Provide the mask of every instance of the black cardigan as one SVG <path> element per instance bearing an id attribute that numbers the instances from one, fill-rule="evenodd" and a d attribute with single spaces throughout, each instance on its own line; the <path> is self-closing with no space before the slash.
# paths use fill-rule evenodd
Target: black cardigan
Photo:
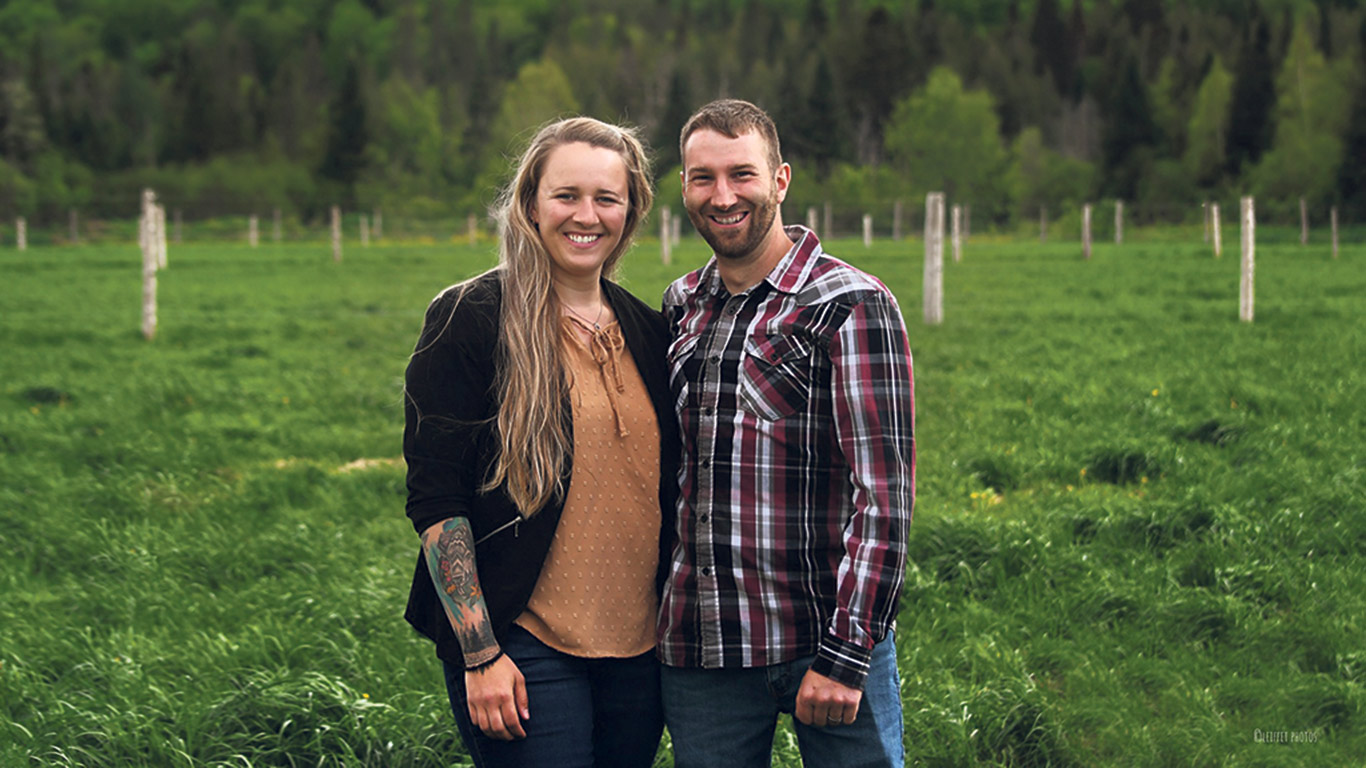
<path id="1" fill-rule="evenodd" d="M 462 297 L 454 287 L 440 294 L 429 306 L 417 348 L 407 367 L 403 448 L 407 466 L 407 514 L 418 533 L 451 516 L 469 519 L 476 544 L 476 566 L 496 637 L 501 641 L 514 619 L 522 613 L 535 587 L 561 515 L 564 499 L 558 497 L 536 514 L 523 520 L 502 487 L 487 494 L 479 490 L 498 448 L 493 422 L 497 407 L 494 377 L 498 350 L 502 283 L 497 270 L 477 278 Z M 663 316 L 614 283 L 603 280 L 602 287 L 652 401 L 659 427 L 661 464 L 659 498 L 662 509 L 658 585 L 663 587 L 673 543 L 679 438 L 668 381 L 666 355 L 670 336 Z M 463 666 L 463 655 L 439 599 L 423 555 L 420 549 L 404 617 L 416 630 L 435 642 L 441 660 Z M 573 425 L 568 399 L 563 404 L 565 421 Z"/>

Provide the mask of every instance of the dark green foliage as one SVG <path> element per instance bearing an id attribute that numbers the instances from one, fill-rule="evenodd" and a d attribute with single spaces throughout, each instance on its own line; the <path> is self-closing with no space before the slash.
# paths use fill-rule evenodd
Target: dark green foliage
<path id="1" fill-rule="evenodd" d="M 1274 81 L 1276 63 L 1271 59 L 1269 50 L 1271 39 L 1269 25 L 1259 12 L 1246 24 L 1241 49 L 1236 68 L 1227 142 L 1228 169 L 1230 174 L 1237 175 L 1258 160 L 1271 144 L 1272 128 L 1270 118 L 1274 111 L 1276 97 Z"/>
<path id="2" fill-rule="evenodd" d="M 356 61 L 352 59 L 347 64 L 342 85 L 329 111 L 329 130 L 326 150 L 318 173 L 324 178 L 336 183 L 342 190 L 341 203 L 354 206 L 354 186 L 364 166 L 364 155 L 367 142 L 366 114 L 361 95 L 360 75 Z"/>
<path id="3" fill-rule="evenodd" d="M 1155 475 L 1160 469 L 1157 460 L 1144 450 L 1125 447 L 1105 447 L 1093 452 L 1087 462 L 1087 478 L 1113 484 L 1125 484 L 1138 482 L 1149 475 Z"/>

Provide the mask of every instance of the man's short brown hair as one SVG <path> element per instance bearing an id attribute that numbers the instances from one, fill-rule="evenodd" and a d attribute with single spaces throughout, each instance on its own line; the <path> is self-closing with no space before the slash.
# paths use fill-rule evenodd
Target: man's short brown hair
<path id="1" fill-rule="evenodd" d="M 750 102 L 736 99 L 719 99 L 704 105 L 691 116 L 682 129 L 680 137 L 680 160 L 685 158 L 684 149 L 688 138 L 697 130 L 712 130 L 733 139 L 751 131 L 757 131 L 767 144 L 770 170 L 775 172 L 782 164 L 780 145 L 777 130 L 773 121 L 765 111 Z"/>

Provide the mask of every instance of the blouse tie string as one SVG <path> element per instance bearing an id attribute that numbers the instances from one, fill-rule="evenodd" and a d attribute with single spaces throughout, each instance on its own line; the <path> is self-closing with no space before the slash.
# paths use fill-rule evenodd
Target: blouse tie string
<path id="1" fill-rule="evenodd" d="M 610 406 L 616 422 L 618 436 L 623 438 L 629 436 L 620 408 L 618 395 L 625 392 L 625 386 L 620 369 L 620 356 L 625 346 L 624 339 L 620 333 L 609 333 L 597 327 L 592 327 L 570 316 L 571 320 L 589 333 L 588 348 L 600 371 Z"/>

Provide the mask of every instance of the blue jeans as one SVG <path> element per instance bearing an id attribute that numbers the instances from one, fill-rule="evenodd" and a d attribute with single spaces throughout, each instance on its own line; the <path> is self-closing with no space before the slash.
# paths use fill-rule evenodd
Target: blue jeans
<path id="1" fill-rule="evenodd" d="M 766 667 L 738 669 L 693 669 L 662 667 L 661 674 L 665 720 L 673 741 L 676 768 L 768 768 L 778 713 L 792 714 L 801 682 L 815 655 Z M 814 727 L 792 720 L 805 768 L 903 766 L 903 722 L 894 637 L 890 634 L 873 648 L 870 671 L 854 724 L 829 727 Z"/>
<path id="2" fill-rule="evenodd" d="M 446 663 L 445 677 L 452 709 L 463 741 L 477 768 L 535 768 L 542 766 L 573 768 L 647 768 L 653 764 L 663 727 L 659 683 L 659 665 L 653 651 L 633 658 L 580 658 L 550 648 L 515 624 L 501 644 L 505 653 L 516 663 L 526 681 L 531 718 L 523 723 L 527 738 L 514 741 L 489 739 L 470 721 L 464 689 L 464 668 Z"/>

